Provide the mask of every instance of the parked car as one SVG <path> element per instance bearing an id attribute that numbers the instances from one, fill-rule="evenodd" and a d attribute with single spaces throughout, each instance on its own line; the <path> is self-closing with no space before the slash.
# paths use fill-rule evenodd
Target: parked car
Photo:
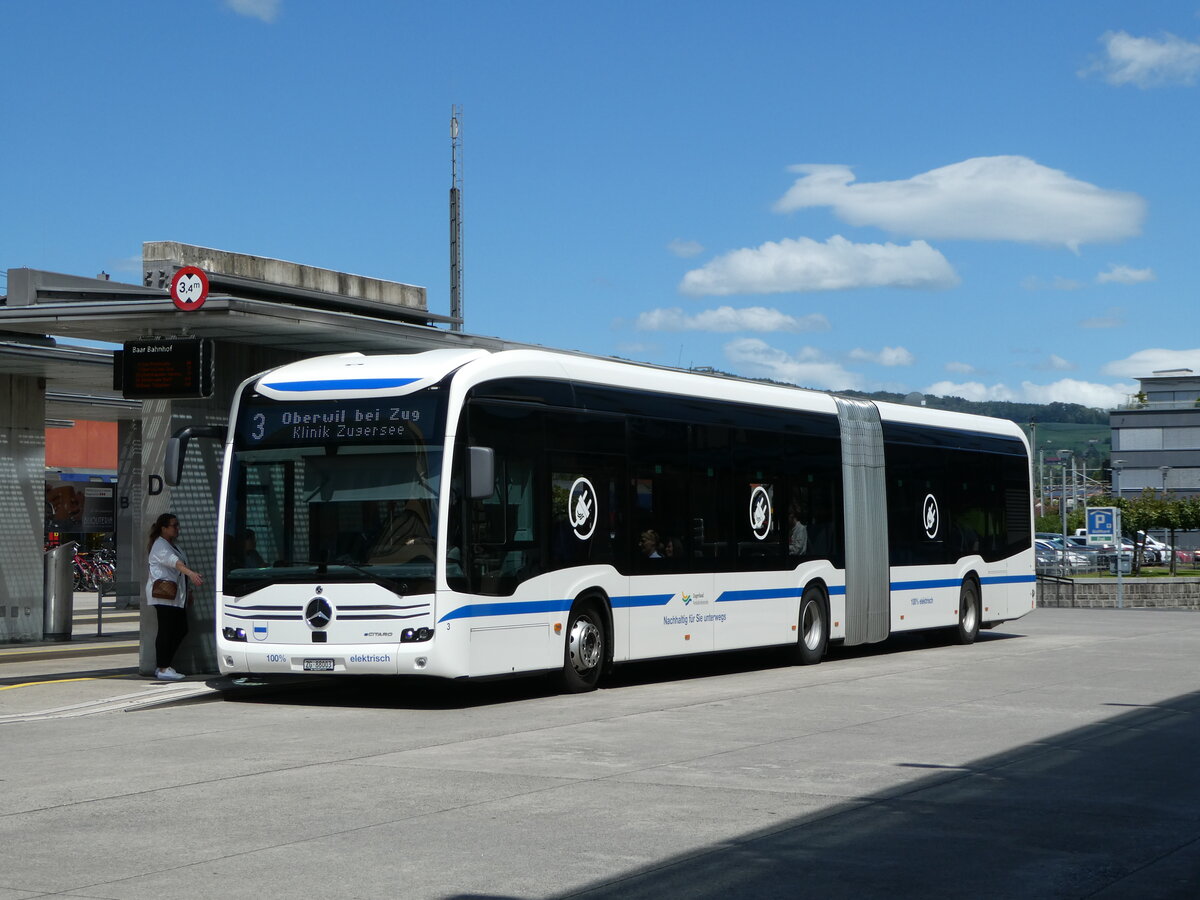
<path id="1" fill-rule="evenodd" d="M 1157 539 L 1152 536 L 1139 532 L 1139 538 L 1144 536 L 1145 548 L 1149 551 L 1153 551 L 1155 557 L 1155 561 L 1164 563 L 1169 562 L 1173 548 L 1168 544 Z"/>
<path id="2" fill-rule="evenodd" d="M 1056 541 L 1040 539 L 1035 540 L 1036 565 L 1046 571 L 1054 571 L 1062 573 L 1078 573 L 1096 569 L 1099 565 L 1096 554 L 1091 554 L 1079 548 L 1067 547 L 1059 536 Z"/>
<path id="3" fill-rule="evenodd" d="M 1157 550 L 1152 547 L 1144 545 L 1140 547 L 1142 564 L 1153 565 L 1159 564 L 1160 556 Z M 1135 552 L 1135 545 L 1132 539 L 1128 538 L 1122 538 L 1124 548 L 1131 553 Z"/>
<path id="4" fill-rule="evenodd" d="M 1155 565 L 1161 563 L 1169 562 L 1171 550 L 1170 546 L 1142 532 L 1138 532 L 1139 542 L 1144 541 L 1141 545 L 1141 559 L 1143 564 Z M 1067 537 L 1070 544 L 1087 547 L 1087 529 L 1077 529 L 1074 534 Z M 1111 551 L 1116 549 L 1114 545 L 1106 544 L 1104 545 L 1089 545 L 1100 549 L 1104 564 L 1109 565 L 1112 560 Z M 1123 552 L 1129 553 L 1131 559 L 1135 549 L 1134 540 L 1122 537 Z M 1061 535 L 1053 535 L 1038 533 L 1037 538 L 1051 538 L 1056 536 L 1061 539 Z"/>
<path id="5" fill-rule="evenodd" d="M 1073 547 L 1096 552 L 1098 565 L 1102 568 L 1111 568 L 1117 556 L 1117 548 L 1115 543 L 1088 544 L 1086 538 L 1077 534 L 1067 537 L 1068 544 Z M 1120 556 L 1126 560 L 1133 560 L 1132 550 L 1123 549 Z"/>
<path id="6" fill-rule="evenodd" d="M 1073 542 L 1070 536 L 1065 544 L 1062 535 L 1051 533 L 1036 533 L 1035 540 L 1043 542 L 1060 551 L 1066 550 L 1083 556 L 1094 566 L 1099 564 L 1098 559 L 1100 552 L 1098 548 L 1088 547 L 1085 542 L 1081 544 Z"/>
<path id="7" fill-rule="evenodd" d="M 1035 571 L 1039 574 L 1061 574 L 1062 566 L 1061 556 L 1057 550 L 1035 545 Z"/>

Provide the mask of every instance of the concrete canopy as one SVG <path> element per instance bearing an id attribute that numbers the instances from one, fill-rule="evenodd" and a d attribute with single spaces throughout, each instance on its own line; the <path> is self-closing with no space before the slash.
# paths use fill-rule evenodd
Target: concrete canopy
<path id="1" fill-rule="evenodd" d="M 161 464 L 166 438 L 181 425 L 224 423 L 237 383 L 253 373 L 300 357 L 344 352 L 399 353 L 446 347 L 502 348 L 517 345 L 448 329 L 461 323 L 426 312 L 424 289 L 282 262 L 169 243 L 145 245 L 143 286 L 28 269 L 8 269 L 8 296 L 0 299 L 0 441 L 7 449 L 9 475 L 0 486 L 0 504 L 16 511 L 7 521 L 6 543 L 15 550 L 0 577 L 0 609 L 19 611 L 0 620 L 0 640 L 37 640 L 42 634 L 43 422 L 48 419 L 120 420 L 116 534 L 122 602 L 139 603 L 145 560 L 145 524 L 169 509 L 189 523 L 191 564 L 211 574 L 214 564 L 216 447 L 205 447 L 194 454 L 190 484 L 162 491 Z M 216 392 L 208 399 L 129 401 L 112 388 L 112 349 L 66 346 L 61 339 L 111 343 L 185 336 L 212 338 L 215 345 Z M 190 615 L 193 630 L 175 660 L 189 672 L 215 671 L 211 631 L 214 597 L 204 589 Z M 201 308 L 185 311 L 176 308 L 167 288 L 177 269 L 200 264 L 227 268 L 228 274 L 204 267 L 211 291 Z M 154 671 L 153 617 L 143 617 L 141 668 Z"/>

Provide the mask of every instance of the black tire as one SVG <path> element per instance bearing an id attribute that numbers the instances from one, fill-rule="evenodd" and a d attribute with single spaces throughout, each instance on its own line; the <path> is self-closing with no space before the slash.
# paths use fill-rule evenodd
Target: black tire
<path id="1" fill-rule="evenodd" d="M 980 630 L 982 611 L 979 588 L 974 581 L 967 579 L 963 584 L 960 590 L 960 596 L 958 614 L 958 624 L 952 631 L 954 643 L 962 645 L 968 645 L 974 643 Z"/>
<path id="2" fill-rule="evenodd" d="M 606 621 L 598 605 L 593 601 L 577 601 L 572 608 L 567 625 L 561 684 L 563 690 L 569 693 L 580 693 L 594 690 L 597 686 L 607 657 L 608 647 L 608 635 Z"/>
<path id="3" fill-rule="evenodd" d="M 811 586 L 803 590 L 798 617 L 798 633 L 797 640 L 793 653 L 793 662 L 798 665 L 814 665 L 820 663 L 826 653 L 829 637 L 829 611 L 828 602 L 824 593 L 819 587 Z"/>

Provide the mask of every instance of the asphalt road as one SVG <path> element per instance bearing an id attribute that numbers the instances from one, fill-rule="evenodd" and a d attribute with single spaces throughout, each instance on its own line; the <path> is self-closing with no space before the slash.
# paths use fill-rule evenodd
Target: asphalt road
<path id="1" fill-rule="evenodd" d="M 119 668 L 70 682 L 60 670 L 44 683 L 8 681 L 0 706 L 0 900 L 49 895 L 92 898 L 667 897 L 1200 897 L 1200 613 L 1141 610 L 1039 610 L 962 648 L 913 636 L 878 647 L 836 650 L 818 667 L 790 668 L 768 653 L 628 666 L 592 695 L 557 696 L 540 680 L 469 685 L 324 679 L 287 687 L 216 690 L 200 681 L 164 686 L 133 679 Z"/>

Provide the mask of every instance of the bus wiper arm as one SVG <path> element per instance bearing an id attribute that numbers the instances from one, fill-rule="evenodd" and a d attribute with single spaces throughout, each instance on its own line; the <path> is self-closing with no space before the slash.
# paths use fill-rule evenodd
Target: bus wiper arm
<path id="1" fill-rule="evenodd" d="M 406 595 L 411 592 L 407 583 L 371 572 L 361 566 L 352 563 L 336 562 L 335 565 L 350 569 L 362 575 L 372 582 L 384 587 L 401 596 Z"/>

